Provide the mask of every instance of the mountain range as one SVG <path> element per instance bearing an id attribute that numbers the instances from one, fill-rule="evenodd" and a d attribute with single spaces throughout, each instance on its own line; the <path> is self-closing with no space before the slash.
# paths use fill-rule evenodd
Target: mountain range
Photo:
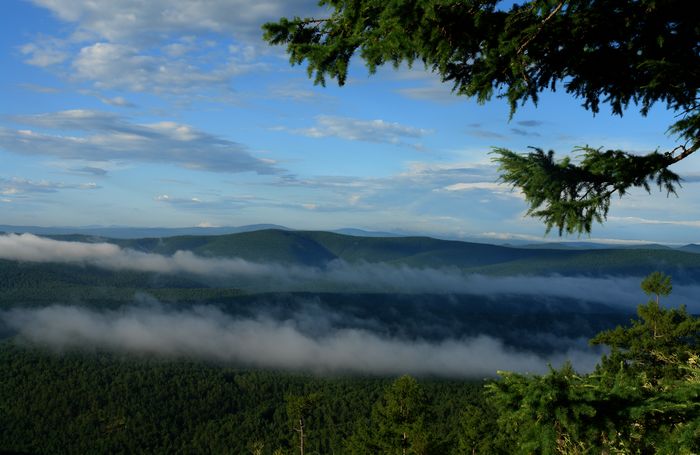
<path id="1" fill-rule="evenodd" d="M 349 263 L 376 263 L 423 268 L 456 268 L 465 272 L 482 273 L 492 275 L 532 275 L 643 276 L 655 270 L 661 270 L 682 281 L 700 282 L 700 246 L 688 245 L 682 248 L 671 248 L 660 245 L 625 246 L 601 248 L 529 246 L 517 247 L 423 237 L 385 237 L 349 235 L 323 231 L 300 231 L 275 228 L 254 230 L 222 235 L 181 235 L 165 237 L 129 238 L 111 238 L 82 234 L 50 235 L 53 239 L 89 242 L 111 242 L 121 247 L 148 253 L 171 255 L 178 251 L 189 251 L 203 257 L 235 257 L 254 262 L 275 263 L 323 268 L 333 261 L 339 260 Z"/>

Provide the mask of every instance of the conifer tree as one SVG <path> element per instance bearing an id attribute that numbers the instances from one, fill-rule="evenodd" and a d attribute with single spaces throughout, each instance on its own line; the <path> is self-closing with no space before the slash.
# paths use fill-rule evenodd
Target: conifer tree
<path id="1" fill-rule="evenodd" d="M 502 372 L 502 379 L 488 385 L 489 398 L 498 411 L 497 421 L 503 437 L 514 453 L 571 454 L 595 453 L 690 454 L 700 452 L 700 318 L 688 314 L 684 307 L 665 310 L 653 300 L 637 309 L 639 317 L 628 326 L 602 332 L 593 339 L 591 343 L 607 345 L 611 350 L 590 375 L 577 374 L 569 364 L 540 377 Z M 670 284 L 665 279 L 657 280 L 660 274 L 648 282 Z M 653 289 L 670 291 L 670 286 Z"/>
<path id="2" fill-rule="evenodd" d="M 409 376 L 402 376 L 392 383 L 386 390 L 383 397 L 373 406 L 371 417 L 369 421 L 360 423 L 355 433 L 348 443 L 348 450 L 353 454 L 365 454 L 369 453 L 387 455 L 424 455 L 430 453 L 430 439 L 424 427 L 424 420 L 427 409 L 427 405 L 424 393 L 416 380 Z"/>
<path id="3" fill-rule="evenodd" d="M 290 395 L 286 397 L 287 405 L 287 414 L 293 429 L 297 434 L 298 439 L 299 455 L 305 455 L 306 441 L 308 434 L 307 419 L 320 399 L 320 395 L 312 393 L 299 396 L 295 395 Z"/>
<path id="4" fill-rule="evenodd" d="M 650 295 L 654 294 L 656 297 L 656 302 L 658 305 L 660 296 L 667 296 L 671 293 L 672 289 L 671 277 L 661 272 L 657 271 L 645 277 L 641 284 L 641 287 L 645 294 Z"/>
<path id="5" fill-rule="evenodd" d="M 325 84 L 327 78 L 335 79 L 340 86 L 346 83 L 350 59 L 358 53 L 372 74 L 381 66 L 421 63 L 453 87 L 454 93 L 486 102 L 494 96 L 508 100 L 512 114 L 525 102 L 537 103 L 541 92 L 563 89 L 594 114 L 607 104 L 612 113 L 621 117 L 630 104 L 646 116 L 654 104 L 661 103 L 678 115 L 668 131 L 679 139 L 675 148 L 639 155 L 627 151 L 584 146 L 574 151 L 576 158 L 555 159 L 555 152 L 539 149 L 523 154 L 500 148 L 494 151 L 503 181 L 521 190 L 529 206 L 529 214 L 542 219 L 549 231 L 590 233 L 593 222 L 605 221 L 613 195 L 623 196 L 631 189 L 656 187 L 670 195 L 676 192 L 680 177 L 669 168 L 700 149 L 700 10 L 694 3 L 680 0 L 527 0 L 515 3 L 493 0 L 321 0 L 328 13 L 320 18 L 285 18 L 263 25 L 268 43 L 285 45 L 292 64 L 306 63 L 309 75 L 318 84 Z"/>

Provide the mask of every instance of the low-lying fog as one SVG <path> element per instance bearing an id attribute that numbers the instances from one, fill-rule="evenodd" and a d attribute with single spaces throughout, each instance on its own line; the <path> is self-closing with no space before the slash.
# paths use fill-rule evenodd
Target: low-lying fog
<path id="1" fill-rule="evenodd" d="M 305 306 L 303 311 L 284 317 L 263 311 L 254 311 L 246 315 L 234 315 L 212 305 L 168 306 L 152 301 L 138 302 L 113 310 L 57 304 L 41 308 L 17 308 L 0 313 L 0 322 L 21 340 L 60 350 L 85 347 L 129 352 L 232 362 L 248 366 L 330 372 L 342 372 L 397 375 L 403 373 L 457 377 L 493 376 L 497 370 L 545 372 L 549 363 L 556 366 L 569 359 L 579 371 L 590 371 L 600 357 L 600 352 L 587 347 L 585 337 L 554 335 L 551 327 L 537 327 L 526 334 L 531 339 L 548 339 L 549 345 L 558 347 L 549 353 L 513 347 L 512 343 L 504 343 L 505 336 L 483 331 L 467 335 L 447 332 L 444 337 L 402 336 L 370 321 L 348 322 L 348 314 Z M 115 271 L 126 270 L 168 274 L 186 274 L 211 279 L 243 278 L 254 283 L 264 284 L 268 290 L 306 290 L 320 283 L 330 283 L 352 291 L 442 294 L 467 294 L 487 296 L 528 296 L 546 299 L 573 299 L 628 310 L 647 300 L 639 288 L 640 277 L 595 277 L 535 276 L 498 277 L 463 273 L 456 268 L 436 269 L 336 261 L 323 268 L 251 262 L 238 258 L 205 258 L 183 250 L 169 256 L 124 249 L 112 244 L 59 241 L 27 234 L 0 235 L 0 259 L 91 266 Z M 700 290 L 698 285 L 674 286 L 673 299 L 669 303 L 693 303 Z M 401 325 L 403 316 L 397 306 L 396 323 Z"/>
<path id="2" fill-rule="evenodd" d="M 320 326 L 327 325 L 327 315 L 301 315 L 298 320 L 275 320 L 261 316 L 257 318 L 235 318 L 211 306 L 198 306 L 183 310 L 171 310 L 159 305 L 131 306 L 115 311 L 99 311 L 72 306 L 56 305 L 37 309 L 16 309 L 0 314 L 5 324 L 18 333 L 20 340 L 47 346 L 58 351 L 71 348 L 90 349 L 98 348 L 127 352 L 231 362 L 247 366 L 311 371 L 321 373 L 331 372 L 393 375 L 406 374 L 458 377 L 493 377 L 498 369 L 525 372 L 545 372 L 548 364 L 559 365 L 568 359 L 581 371 L 591 371 L 600 354 L 587 348 L 577 339 L 567 351 L 547 356 L 505 347 L 498 339 L 484 335 L 461 339 L 448 339 L 437 342 L 383 336 L 365 329 L 328 329 L 316 337 L 306 330 L 315 320 Z"/>
<path id="3" fill-rule="evenodd" d="M 638 304 L 647 301 L 639 286 L 642 277 L 530 276 L 491 276 L 475 274 L 466 274 L 455 268 L 422 268 L 374 263 L 349 263 L 342 261 L 333 261 L 323 268 L 282 264 L 253 262 L 238 258 L 209 258 L 196 255 L 188 251 L 179 251 L 171 256 L 135 251 L 107 243 L 92 243 L 60 241 L 28 234 L 0 235 L 0 259 L 34 262 L 46 262 L 85 265 L 111 270 L 126 270 L 167 274 L 189 274 L 212 280 L 238 278 L 254 288 L 269 291 L 308 291 L 326 284 L 354 291 L 376 292 L 427 293 L 466 293 L 480 295 L 522 295 L 570 298 L 634 309 Z M 666 302 L 672 305 L 683 303 L 688 305 L 690 311 L 700 311 L 700 306 L 694 297 L 700 294 L 700 285 L 675 285 L 673 294 Z"/>

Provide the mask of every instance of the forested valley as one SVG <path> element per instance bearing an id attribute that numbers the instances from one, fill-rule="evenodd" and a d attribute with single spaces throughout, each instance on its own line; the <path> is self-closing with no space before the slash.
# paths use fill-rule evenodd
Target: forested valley
<path id="1" fill-rule="evenodd" d="M 233 453 L 298 453 L 297 414 L 288 408 L 298 399 L 314 399 L 303 411 L 306 453 L 347 453 L 349 440 L 371 423 L 385 428 L 383 438 L 390 440 L 399 432 L 402 424 L 387 418 L 377 423 L 376 409 L 392 392 L 392 379 L 372 377 L 324 377 L 278 372 L 244 370 L 199 362 L 172 361 L 127 357 L 106 353 L 70 353 L 59 356 L 40 350 L 17 346 L 6 342 L 0 348 L 0 448 L 21 453 Z M 461 414 L 467 406 L 479 406 L 483 399 L 480 382 L 423 378 L 418 384 L 422 395 L 414 397 L 417 414 L 411 418 L 421 420 L 421 432 L 440 453 L 457 453 Z"/>
<path id="2" fill-rule="evenodd" d="M 666 309 L 658 300 L 671 292 L 670 277 L 657 272 L 643 280 L 642 289 L 654 298 L 638 308 L 638 316 L 629 324 L 599 333 L 591 342 L 609 348 L 592 373 L 580 374 L 568 363 L 543 375 L 500 372 L 498 379 L 476 380 L 326 374 L 320 375 L 278 371 L 242 369 L 210 362 L 108 352 L 90 347 L 56 352 L 11 338 L 0 343 L 0 448 L 15 453 L 159 453 L 314 454 L 337 453 L 361 454 L 554 453 L 568 454 L 589 453 L 696 453 L 700 446 L 700 319 L 683 309 Z"/>
<path id="3" fill-rule="evenodd" d="M 248 249 L 248 259 L 228 259 L 228 249 L 240 248 L 252 236 L 192 237 L 130 241 L 121 246 L 99 240 L 6 235 L 0 277 L 0 447 L 4 451 L 29 454 L 80 453 L 385 454 L 520 453 L 524 454 L 643 453 L 696 453 L 700 447 L 700 319 L 696 314 L 697 253 L 652 248 L 584 250 L 520 249 L 422 239 L 366 239 L 318 233 L 256 232 L 261 248 Z M 262 293 L 260 279 L 246 279 L 249 268 L 274 290 Z M 578 273 L 581 261 L 591 264 L 588 276 Z M 635 273 L 660 267 L 642 280 Z M 545 272 L 570 267 L 568 275 Z M 671 283 L 670 271 L 681 277 Z"/>

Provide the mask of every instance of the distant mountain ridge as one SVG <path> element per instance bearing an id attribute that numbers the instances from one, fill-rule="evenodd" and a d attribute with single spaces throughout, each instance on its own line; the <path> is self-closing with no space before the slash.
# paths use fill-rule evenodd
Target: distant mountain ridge
<path id="1" fill-rule="evenodd" d="M 254 225 L 219 227 L 183 227 L 179 228 L 149 227 L 103 226 L 59 227 L 24 226 L 0 225 L 0 232 L 13 233 L 28 233 L 47 236 L 58 235 L 68 235 L 75 234 L 79 235 L 103 237 L 117 239 L 131 239 L 157 237 L 167 237 L 189 235 L 209 236 L 222 235 L 268 229 L 291 230 L 290 228 L 273 224 L 252 224 Z"/>
<path id="2" fill-rule="evenodd" d="M 347 263 L 380 263 L 397 266 L 420 268 L 453 268 L 468 272 L 496 275 L 546 275 L 551 274 L 601 276 L 643 276 L 655 270 L 661 270 L 683 281 L 700 282 L 700 253 L 652 246 L 648 249 L 627 247 L 583 249 L 579 248 L 539 248 L 506 246 L 422 237 L 361 237 L 322 231 L 303 231 L 272 229 L 263 229 L 224 235 L 187 235 L 158 238 L 114 239 L 78 234 L 49 236 L 61 240 L 92 242 L 105 241 L 142 252 L 169 255 L 185 250 L 204 257 L 234 257 L 261 263 L 274 263 L 324 268 L 338 259 Z"/>
<path id="3" fill-rule="evenodd" d="M 275 224 L 264 223 L 239 226 L 187 227 L 170 228 L 166 227 L 93 226 L 56 226 L 0 225 L 0 233 L 31 233 L 36 235 L 51 236 L 60 235 L 65 236 L 73 234 L 118 239 L 160 238 L 182 236 L 216 236 L 272 229 L 288 231 L 305 231 Z M 576 241 L 555 241 L 529 242 L 522 240 L 507 240 L 496 242 L 476 237 L 462 238 L 442 237 L 444 236 L 433 237 L 418 233 L 403 232 L 373 231 L 355 228 L 341 228 L 332 230 L 322 231 L 358 237 L 427 237 L 450 241 L 458 241 L 496 245 L 516 248 L 543 249 L 671 249 L 696 253 L 700 253 L 700 245 L 692 244 L 676 247 L 654 243 L 647 243 L 641 242 L 637 244 L 618 243 L 607 243 Z"/>

